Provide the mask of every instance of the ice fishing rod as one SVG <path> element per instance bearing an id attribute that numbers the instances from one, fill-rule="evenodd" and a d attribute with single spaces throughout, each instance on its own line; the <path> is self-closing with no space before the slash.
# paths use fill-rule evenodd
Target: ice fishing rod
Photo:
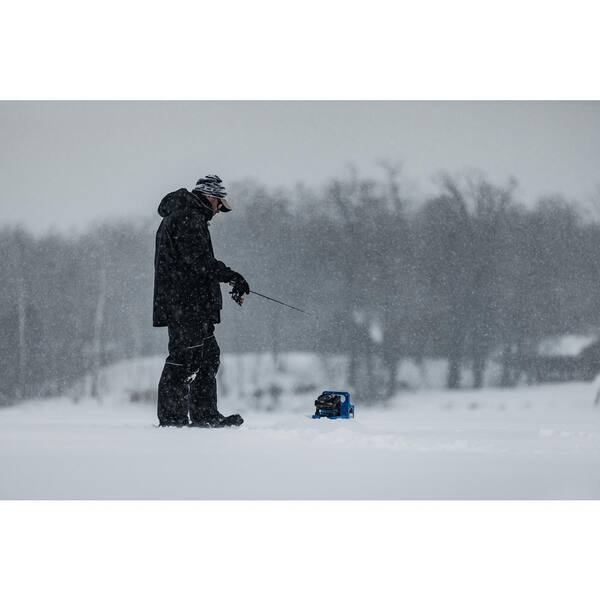
<path id="1" fill-rule="evenodd" d="M 293 306 L 281 301 L 270 297 L 261 293 L 251 290 L 250 293 L 261 297 L 266 299 L 280 304 L 292 309 L 303 313 L 311 316 L 315 316 L 313 314 L 296 307 Z"/>

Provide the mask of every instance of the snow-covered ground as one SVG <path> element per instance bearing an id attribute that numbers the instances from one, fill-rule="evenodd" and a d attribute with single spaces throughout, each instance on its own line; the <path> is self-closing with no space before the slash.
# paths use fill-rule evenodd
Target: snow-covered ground
<path id="1" fill-rule="evenodd" d="M 503 499 L 600 498 L 600 406 L 594 406 L 597 384 L 571 383 L 513 389 L 447 392 L 436 390 L 402 394 L 385 409 L 358 408 L 355 421 L 311 420 L 313 393 L 285 394 L 278 412 L 245 411 L 245 424 L 238 430 L 157 429 L 152 404 L 132 403 L 118 393 L 107 394 L 100 403 L 91 399 L 31 401 L 0 411 L 0 497 L 16 499 L 400 499 Z M 239 407 L 227 396 L 219 403 L 223 413 Z"/>

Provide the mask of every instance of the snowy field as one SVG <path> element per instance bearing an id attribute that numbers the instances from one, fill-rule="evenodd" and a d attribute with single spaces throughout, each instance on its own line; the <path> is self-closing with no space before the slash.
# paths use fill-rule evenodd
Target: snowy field
<path id="1" fill-rule="evenodd" d="M 597 384 L 573 383 L 502 390 L 464 391 L 450 393 L 439 390 L 402 393 L 385 409 L 358 408 L 355 421 L 311 421 L 313 394 L 284 395 L 278 412 L 243 411 L 246 423 L 238 430 L 157 429 L 153 404 L 132 403 L 121 394 L 108 394 L 100 402 L 83 398 L 77 404 L 68 398 L 29 402 L 0 410 L 0 497 L 6 499 L 600 499 L 600 406 L 594 406 Z M 223 413 L 239 408 L 228 396 L 220 404 Z"/>

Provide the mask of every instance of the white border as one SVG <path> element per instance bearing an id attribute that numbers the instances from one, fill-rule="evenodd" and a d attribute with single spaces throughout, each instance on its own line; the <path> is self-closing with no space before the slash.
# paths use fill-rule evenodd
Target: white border
<path id="1" fill-rule="evenodd" d="M 322 598 L 405 598 L 510 599 L 598 598 L 600 583 L 597 573 L 597 541 L 600 537 L 600 504 L 593 502 L 195 502 L 5 502 L 0 507 L 2 590 L 4 598 L 82 599 L 221 598 L 299 599 Z"/>
<path id="2" fill-rule="evenodd" d="M 592 0 L 452 0 L 387 1 L 317 0 L 192 1 L 112 0 L 81 2 L 73 0 L 38 1 L 3 2 L 0 36 L 2 67 L 0 97 L 7 99 L 482 99 L 600 99 L 600 84 L 597 74 L 599 7 Z"/>

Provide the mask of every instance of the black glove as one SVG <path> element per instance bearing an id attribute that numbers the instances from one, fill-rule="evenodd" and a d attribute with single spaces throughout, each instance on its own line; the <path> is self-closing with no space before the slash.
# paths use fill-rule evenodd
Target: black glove
<path id="1" fill-rule="evenodd" d="M 231 297 L 235 302 L 241 306 L 243 302 L 243 295 L 250 293 L 250 289 L 248 283 L 241 274 L 235 273 L 229 283 L 233 286 L 232 290 L 230 292 Z"/>

